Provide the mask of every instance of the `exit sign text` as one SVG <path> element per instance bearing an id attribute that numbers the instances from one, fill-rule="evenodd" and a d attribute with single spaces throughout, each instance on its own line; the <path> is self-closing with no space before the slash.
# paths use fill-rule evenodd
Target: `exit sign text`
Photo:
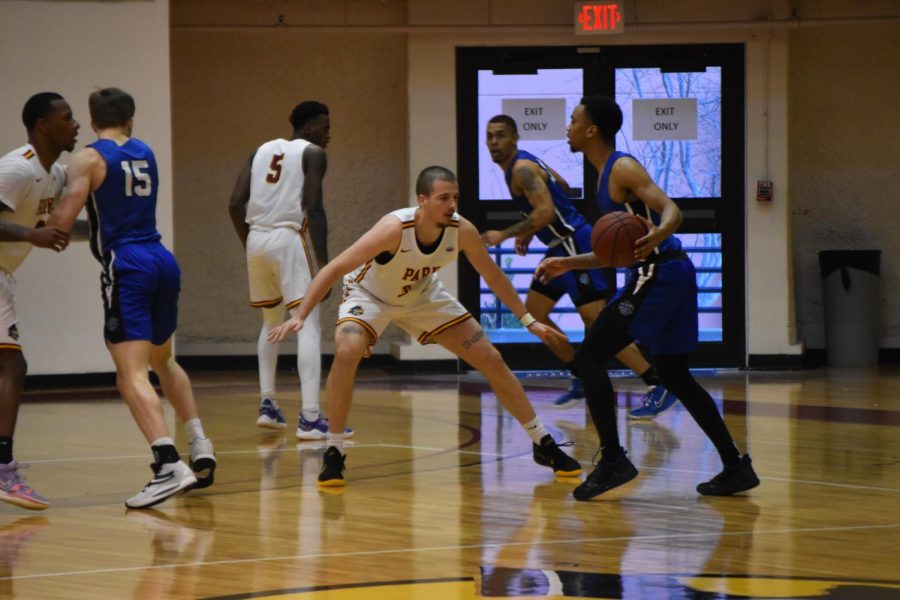
<path id="1" fill-rule="evenodd" d="M 622 1 L 581 2 L 576 2 L 574 19 L 575 33 L 580 35 L 617 34 L 624 32 L 624 17 L 622 9 Z"/>

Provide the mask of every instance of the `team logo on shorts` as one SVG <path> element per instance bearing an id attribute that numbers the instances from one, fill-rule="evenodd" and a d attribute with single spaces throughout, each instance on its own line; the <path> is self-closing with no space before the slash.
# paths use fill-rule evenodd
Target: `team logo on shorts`
<path id="1" fill-rule="evenodd" d="M 583 272 L 578 276 L 579 282 L 583 285 L 588 285 L 590 282 L 590 277 L 588 273 L 587 272 Z"/>
<path id="2" fill-rule="evenodd" d="M 356 316 L 360 316 L 364 314 L 364 310 L 362 306 L 358 305 L 351 308 L 349 311 L 350 314 Z"/>
<path id="3" fill-rule="evenodd" d="M 17 341 L 19 338 L 19 332 L 17 326 L 17 324 L 12 324 L 8 329 L 8 336 L 12 339 Z"/>
<path id="4" fill-rule="evenodd" d="M 635 307 L 631 302 L 626 300 L 620 303 L 618 309 L 620 313 L 624 316 L 628 316 L 634 313 Z"/>
<path id="5" fill-rule="evenodd" d="M 119 321 L 116 317 L 112 317 L 108 319 L 106 327 L 109 332 L 114 332 L 118 329 L 119 325 Z"/>

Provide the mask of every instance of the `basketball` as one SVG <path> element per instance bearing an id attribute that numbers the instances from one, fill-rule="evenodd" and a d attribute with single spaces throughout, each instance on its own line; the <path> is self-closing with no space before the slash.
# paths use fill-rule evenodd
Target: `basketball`
<path id="1" fill-rule="evenodd" d="M 647 234 L 648 230 L 643 221 L 632 214 L 622 211 L 608 213 L 599 219 L 594 225 L 591 236 L 591 245 L 594 253 L 604 267 L 626 267 L 631 265 L 635 262 L 634 253 L 635 242 Z"/>

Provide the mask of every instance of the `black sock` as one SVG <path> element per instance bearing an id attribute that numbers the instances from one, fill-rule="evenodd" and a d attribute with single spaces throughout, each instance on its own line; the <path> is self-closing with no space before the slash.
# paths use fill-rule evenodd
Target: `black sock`
<path id="1" fill-rule="evenodd" d="M 168 444 L 162 444 L 164 445 L 152 446 L 151 448 L 156 464 L 160 465 L 170 463 L 175 463 L 180 461 L 180 456 L 175 446 Z"/>
<path id="2" fill-rule="evenodd" d="M 685 353 L 676 355 L 661 355 L 653 357 L 662 374 L 662 381 L 667 390 L 675 394 L 716 448 L 724 465 L 731 466 L 739 463 L 741 455 L 715 403 L 707 391 L 695 381 L 689 370 L 689 357 Z"/>
<path id="3" fill-rule="evenodd" d="M 576 369 L 574 360 L 564 363 L 564 365 L 569 372 L 573 377 L 577 377 L 578 376 L 574 374 Z"/>
<path id="4" fill-rule="evenodd" d="M 13 440 L 11 436 L 9 437 L 0 437 L 0 464 L 9 464 L 13 459 L 12 451 L 13 453 Z"/>
<path id="5" fill-rule="evenodd" d="M 656 367 L 650 366 L 644 373 L 640 375 L 641 379 L 649 386 L 655 386 L 661 383 Z"/>
<path id="6" fill-rule="evenodd" d="M 617 445 L 613 447 L 601 447 L 601 457 L 602 461 L 608 464 L 617 462 L 622 455 L 623 457 L 624 449 L 620 446 Z"/>

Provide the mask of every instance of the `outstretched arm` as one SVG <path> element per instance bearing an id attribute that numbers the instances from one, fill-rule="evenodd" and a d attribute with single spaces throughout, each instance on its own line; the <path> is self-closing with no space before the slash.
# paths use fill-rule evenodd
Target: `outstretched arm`
<path id="1" fill-rule="evenodd" d="M 533 209 L 523 220 L 501 231 L 493 230 L 485 231 L 481 236 L 485 245 L 490 246 L 496 245 L 511 237 L 522 237 L 533 234 L 551 224 L 554 219 L 555 211 L 551 195 L 546 185 L 545 174 L 532 160 L 518 160 L 514 168 L 511 183 L 511 193 L 524 193 Z"/>
<path id="2" fill-rule="evenodd" d="M 305 149 L 302 157 L 304 177 L 302 201 L 304 211 L 309 222 L 309 229 L 312 242 L 319 268 L 323 267 L 328 261 L 327 244 L 327 221 L 323 203 L 323 179 L 327 169 L 327 157 L 323 149 L 315 145 L 310 145 Z"/>
<path id="3" fill-rule="evenodd" d="M 387 215 L 357 241 L 322 268 L 313 279 L 300 305 L 292 311 L 293 317 L 272 330 L 267 337 L 270 342 L 279 342 L 291 331 L 299 331 L 308 315 L 322 300 L 338 280 L 361 265 L 384 252 L 394 253 L 399 249 L 402 233 L 402 224 L 395 216 Z"/>
<path id="4" fill-rule="evenodd" d="M 254 154 L 247 162 L 241 171 L 235 183 L 229 202 L 229 214 L 236 232 L 243 246 L 246 247 L 246 241 L 249 234 L 249 226 L 246 222 L 246 216 L 247 206 L 250 197 L 251 183 L 251 171 Z"/>
<path id="5" fill-rule="evenodd" d="M 490 256 L 483 244 L 474 225 L 464 218 L 460 218 L 459 237 L 459 246 L 471 264 L 482 277 L 487 285 L 524 325 L 528 330 L 550 346 L 568 341 L 564 334 L 535 320 L 527 311 L 518 294 L 508 278 Z"/>

